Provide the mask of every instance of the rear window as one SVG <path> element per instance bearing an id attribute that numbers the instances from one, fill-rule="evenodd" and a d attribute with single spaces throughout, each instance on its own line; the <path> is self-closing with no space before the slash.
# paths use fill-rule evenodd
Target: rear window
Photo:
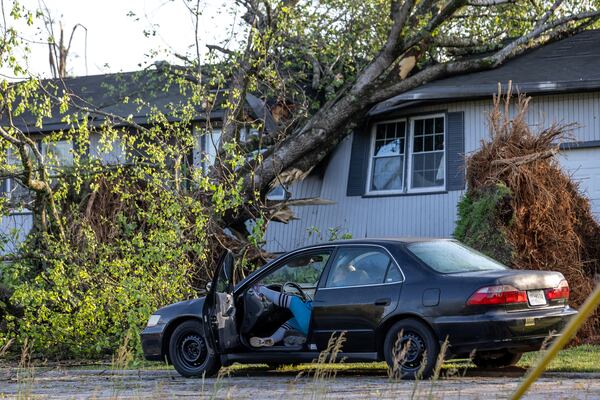
<path id="1" fill-rule="evenodd" d="M 500 270 L 507 269 L 508 267 L 464 245 L 451 241 L 434 241 L 430 242 L 419 242 L 408 245 L 407 247 L 413 254 L 427 265 L 436 271 L 445 274 L 475 271 Z"/>

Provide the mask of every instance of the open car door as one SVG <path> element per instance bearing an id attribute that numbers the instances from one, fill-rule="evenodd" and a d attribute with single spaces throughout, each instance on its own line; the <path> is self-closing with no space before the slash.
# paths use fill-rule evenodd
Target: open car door
<path id="1" fill-rule="evenodd" d="M 227 251 L 221 258 L 214 276 L 204 304 L 203 313 L 203 317 L 206 335 L 215 346 L 215 350 L 221 353 L 225 353 L 226 351 L 235 347 L 239 344 L 239 337 L 236 326 L 236 313 L 233 296 L 233 290 L 234 286 L 233 281 L 234 258 L 231 252 Z"/>

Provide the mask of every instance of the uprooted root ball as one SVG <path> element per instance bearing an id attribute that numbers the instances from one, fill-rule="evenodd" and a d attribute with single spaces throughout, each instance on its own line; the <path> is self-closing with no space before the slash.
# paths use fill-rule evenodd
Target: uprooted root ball
<path id="1" fill-rule="evenodd" d="M 510 91 L 506 97 L 495 96 L 494 107 L 489 115 L 490 140 L 482 143 L 481 148 L 466 160 L 468 189 L 459 206 L 459 219 L 455 236 L 475 247 L 520 269 L 554 270 L 563 273 L 571 287 L 571 305 L 578 306 L 583 303 L 594 287 L 595 279 L 600 273 L 600 227 L 592 215 L 589 200 L 579 192 L 578 187 L 562 169 L 555 157 L 559 149 L 557 144 L 568 137 L 575 125 L 560 125 L 555 123 L 537 132 L 532 131 L 526 120 L 529 98 L 521 95 L 517 98 L 514 116 L 510 117 L 511 105 Z M 600 341 L 600 317 L 597 312 L 579 333 L 578 338 L 582 341 Z M 476 240 L 483 235 L 494 240 L 490 246 L 487 240 Z M 485 207 L 494 209 L 483 217 Z"/>

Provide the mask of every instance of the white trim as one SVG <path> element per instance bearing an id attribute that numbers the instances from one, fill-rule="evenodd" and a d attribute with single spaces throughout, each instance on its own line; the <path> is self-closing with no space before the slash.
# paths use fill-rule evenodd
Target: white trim
<path id="1" fill-rule="evenodd" d="M 446 167 L 447 149 L 447 117 L 445 113 L 433 113 L 410 117 L 379 121 L 372 125 L 370 135 L 370 147 L 366 182 L 365 195 L 384 195 L 407 194 L 421 193 L 425 194 L 430 193 L 435 193 L 446 190 L 448 172 Z M 412 160 L 413 152 L 414 130 L 414 122 L 418 120 L 435 119 L 440 117 L 444 119 L 443 126 L 444 144 L 443 153 L 444 175 L 444 184 L 441 186 L 435 186 L 420 188 L 412 188 L 412 174 L 413 164 Z M 402 189 L 386 190 L 371 190 L 371 185 L 373 165 L 376 138 L 376 130 L 378 125 L 395 123 L 405 121 L 405 146 L 404 150 Z M 425 151 L 416 154 L 433 154 L 443 152 L 441 151 Z M 380 159 L 385 157 L 376 157 Z"/>
<path id="2" fill-rule="evenodd" d="M 376 194 L 400 194 L 405 193 L 404 187 L 406 186 L 406 177 L 403 173 L 402 182 L 402 189 L 396 190 L 371 190 L 371 185 L 373 162 L 375 156 L 376 128 L 378 125 L 395 123 L 401 122 L 405 122 L 405 142 L 402 167 L 404 170 L 404 164 L 406 163 L 407 151 L 407 145 L 406 143 L 409 139 L 409 134 L 408 130 L 409 120 L 406 118 L 401 118 L 397 119 L 381 121 L 374 124 L 371 128 L 370 147 L 366 183 L 365 194 L 371 195 Z M 381 159 L 385 157 L 377 157 Z M 400 157 L 401 155 L 395 156 Z"/>
<path id="3" fill-rule="evenodd" d="M 408 145 L 408 154 L 409 158 L 407 164 L 407 174 L 408 176 L 406 188 L 406 193 L 424 193 L 444 191 L 446 190 L 447 177 L 446 164 L 447 151 L 446 122 L 446 115 L 443 113 L 422 115 L 410 118 L 410 141 Z M 435 151 L 419 152 L 415 154 L 433 154 L 443 152 L 444 174 L 444 184 L 440 186 L 433 186 L 421 188 L 412 188 L 412 173 L 413 167 L 412 156 L 414 155 L 413 151 L 414 139 L 414 122 L 418 120 L 434 119 L 441 117 L 444 119 L 444 133 L 443 131 L 444 139 L 444 146 L 443 151 Z M 434 133 L 435 131 L 435 121 L 434 123 Z"/>

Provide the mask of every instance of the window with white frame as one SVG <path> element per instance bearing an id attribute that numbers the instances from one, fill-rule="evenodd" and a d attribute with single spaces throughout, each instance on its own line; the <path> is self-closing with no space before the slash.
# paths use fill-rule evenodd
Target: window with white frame
<path id="1" fill-rule="evenodd" d="M 103 164 L 111 165 L 126 164 L 127 162 L 127 153 L 124 138 L 117 135 L 112 135 L 97 133 L 90 135 L 90 143 L 89 154 L 90 158 L 99 160 Z"/>
<path id="2" fill-rule="evenodd" d="M 61 168 L 73 166 L 73 142 L 70 140 L 57 140 L 59 141 L 37 142 L 36 144 L 41 153 L 45 163 L 51 175 L 56 174 Z M 17 180 L 13 178 L 6 178 L 1 183 L 0 190 L 14 203 L 31 201 L 31 192 Z M 9 148 L 7 155 L 7 163 L 13 168 L 17 170 L 22 170 L 22 164 L 21 158 L 16 150 Z M 29 158 L 34 159 L 34 153 L 29 149 Z"/>
<path id="3" fill-rule="evenodd" d="M 402 191 L 404 184 L 404 173 L 406 138 L 406 120 L 401 120 L 377 124 L 375 130 L 374 135 L 373 150 L 371 168 L 370 191 Z"/>
<path id="4" fill-rule="evenodd" d="M 369 170 L 368 193 L 396 193 L 430 191 L 443 189 L 445 185 L 445 118 L 443 114 L 437 114 L 377 123 L 374 127 L 373 132 Z"/>
<path id="5" fill-rule="evenodd" d="M 221 135 L 221 129 L 214 129 L 204 135 L 204 145 L 203 149 L 206 157 L 206 167 L 214 165 L 216 161 Z"/>
<path id="6" fill-rule="evenodd" d="M 440 188 L 444 186 L 445 169 L 444 164 L 445 156 L 444 135 L 445 137 L 444 122 L 444 115 L 430 117 L 420 117 L 412 120 L 412 138 L 410 171 L 411 171 L 411 189 L 432 188 Z"/>
<path id="7" fill-rule="evenodd" d="M 50 168 L 72 167 L 74 162 L 73 151 L 73 142 L 70 140 L 59 140 L 57 141 L 41 142 L 41 152 L 45 162 L 50 164 Z"/>
<path id="8" fill-rule="evenodd" d="M 195 168 L 201 168 L 206 173 L 209 169 L 215 163 L 221 134 L 221 129 L 208 129 L 199 125 L 194 125 L 193 129 L 195 140 L 195 144 L 193 152 L 193 160 Z"/>
<path id="9" fill-rule="evenodd" d="M 2 181 L 1 190 L 4 194 L 11 202 L 16 203 L 23 201 L 26 202 L 32 199 L 31 198 L 29 190 L 14 178 L 6 178 Z M 11 170 L 18 170 L 22 169 L 21 159 L 17 151 L 13 148 L 9 148 L 7 151 L 7 163 L 10 167 Z M 33 153 L 29 151 L 31 157 L 33 158 Z"/>

